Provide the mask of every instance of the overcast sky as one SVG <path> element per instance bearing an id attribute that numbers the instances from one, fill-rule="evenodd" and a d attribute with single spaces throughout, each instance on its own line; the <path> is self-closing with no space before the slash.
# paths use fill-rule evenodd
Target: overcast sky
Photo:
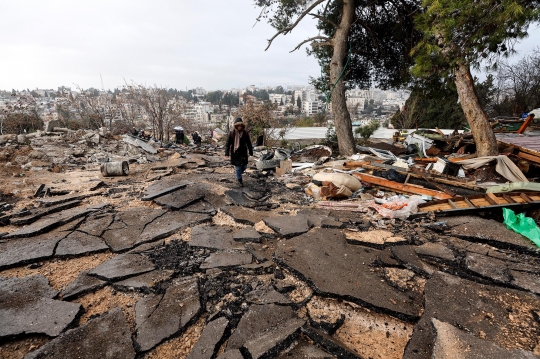
<path id="1" fill-rule="evenodd" d="M 101 88 L 101 74 L 105 88 L 121 87 L 125 81 L 172 87 L 180 89 L 202 87 L 211 90 L 243 87 L 253 84 L 258 86 L 295 85 L 307 84 L 310 76 L 320 75 L 320 68 L 315 59 L 306 55 L 304 48 L 291 54 L 289 52 L 301 41 L 316 34 L 313 20 L 308 20 L 289 35 L 276 39 L 268 51 L 264 51 L 268 40 L 275 31 L 264 21 L 252 27 L 259 12 L 251 0 L 49 0 L 0 0 L 2 18 L 0 22 L 0 89 L 55 88 L 62 85 Z M 519 48 L 529 49 L 540 45 L 540 29 L 535 25 L 532 36 Z"/>

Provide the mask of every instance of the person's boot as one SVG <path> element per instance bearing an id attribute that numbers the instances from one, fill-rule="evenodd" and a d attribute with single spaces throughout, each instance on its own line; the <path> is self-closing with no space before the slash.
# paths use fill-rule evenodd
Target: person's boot
<path id="1" fill-rule="evenodd" d="M 240 187 L 244 187 L 243 182 L 243 180 L 242 179 L 238 179 L 238 182 Z"/>

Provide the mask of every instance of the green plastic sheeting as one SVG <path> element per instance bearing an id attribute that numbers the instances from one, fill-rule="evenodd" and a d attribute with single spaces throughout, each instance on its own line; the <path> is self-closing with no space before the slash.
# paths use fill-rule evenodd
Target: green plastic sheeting
<path id="1" fill-rule="evenodd" d="M 529 217 L 526 217 L 524 213 L 521 213 L 517 215 L 511 209 L 503 208 L 504 223 L 507 227 L 531 240 L 537 246 L 540 248 L 540 230 L 533 219 Z"/>

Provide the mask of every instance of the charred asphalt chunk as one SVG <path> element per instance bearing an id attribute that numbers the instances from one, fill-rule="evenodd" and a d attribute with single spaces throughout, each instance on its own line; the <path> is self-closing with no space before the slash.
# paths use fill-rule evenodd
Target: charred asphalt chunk
<path id="1" fill-rule="evenodd" d="M 305 340 L 299 340 L 299 343 L 291 350 L 279 356 L 277 359 L 307 359 L 305 358 L 314 359 L 335 359 L 336 357 L 314 345 L 309 343 Z"/>
<path id="2" fill-rule="evenodd" d="M 234 233 L 233 236 L 234 241 L 241 242 L 261 242 L 262 238 L 261 234 L 257 232 L 254 228 L 250 227 L 246 227 Z"/>
<path id="3" fill-rule="evenodd" d="M 233 238 L 232 227 L 200 225 L 192 228 L 191 237 L 189 245 L 193 247 L 212 248 L 210 249 L 224 250 L 243 249 L 243 245 L 234 242 Z"/>
<path id="4" fill-rule="evenodd" d="M 539 359 L 540 357 L 530 352 L 519 349 L 507 350 L 489 341 L 480 339 L 474 335 L 460 330 L 452 325 L 432 318 L 432 323 L 436 337 L 433 350 L 433 358 L 450 358 L 477 359 Z"/>
<path id="5" fill-rule="evenodd" d="M 166 339 L 184 330 L 199 314 L 201 307 L 199 296 L 199 292 L 197 279 L 193 277 L 189 277 L 174 282 L 163 294 L 153 294 L 138 301 L 135 307 L 136 321 L 136 333 L 137 351 L 148 351 Z"/>
<path id="6" fill-rule="evenodd" d="M 52 257 L 54 255 L 54 251 L 57 245 L 70 232 L 60 232 L 57 231 L 45 234 L 30 238 L 19 238 L 0 243 L 0 269 L 8 268 L 8 267 L 36 262 L 40 260 Z"/>
<path id="7" fill-rule="evenodd" d="M 230 322 L 226 318 L 222 317 L 208 323 L 186 359 L 210 359 L 214 357 L 222 343 L 224 335 Z"/>
<path id="8" fill-rule="evenodd" d="M 300 235 L 309 231 L 310 227 L 308 223 L 308 219 L 303 216 L 280 216 L 278 217 L 270 217 L 264 218 L 265 224 L 280 235 L 285 238 L 289 238 Z"/>
<path id="9" fill-rule="evenodd" d="M 166 212 L 163 216 L 160 216 L 146 226 L 140 235 L 139 241 L 137 241 L 136 245 L 143 243 L 149 242 L 168 237 L 180 229 L 187 226 L 203 223 L 211 220 L 211 217 L 205 214 L 177 211 Z"/>
<path id="10" fill-rule="evenodd" d="M 205 200 L 202 200 L 197 202 L 183 208 L 180 211 L 199 213 L 206 214 L 212 216 L 216 215 L 217 211 L 216 206 L 215 206 L 211 203 Z"/>
<path id="11" fill-rule="evenodd" d="M 118 281 L 154 270 L 156 267 L 148 257 L 140 254 L 126 253 L 117 256 L 103 263 L 88 272 L 89 274 L 103 280 L 112 281 Z"/>
<path id="12" fill-rule="evenodd" d="M 243 224 L 252 225 L 252 226 L 266 218 L 272 215 L 270 212 L 262 211 L 257 211 L 252 209 L 239 206 L 226 206 L 221 208 L 222 211 L 233 218 L 237 222 Z"/>
<path id="13" fill-rule="evenodd" d="M 303 333 L 307 335 L 308 337 L 327 351 L 332 354 L 336 357 L 340 359 L 361 359 L 354 351 L 349 348 L 342 342 L 321 331 L 307 325 L 304 325 L 301 329 Z"/>
<path id="14" fill-rule="evenodd" d="M 24 334 L 45 334 L 52 337 L 57 336 L 65 330 L 68 326 L 72 324 L 82 309 L 82 305 L 50 299 L 50 291 L 44 290 L 42 285 L 37 285 L 42 289 L 34 292 L 30 291 L 31 287 L 26 287 L 27 291 L 21 292 L 13 292 L 11 287 L 6 286 L 0 289 L 0 320 L 2 324 L 0 327 L 0 339 L 4 338 L 15 337 Z M 42 293 L 47 296 L 41 296 Z"/>
<path id="15" fill-rule="evenodd" d="M 69 283 L 62 293 L 62 300 L 70 300 L 87 293 L 96 290 L 105 286 L 107 282 L 92 276 L 88 276 L 88 271 L 82 271 L 78 276 L 73 282 Z"/>
<path id="16" fill-rule="evenodd" d="M 80 208 L 64 210 L 64 211 L 46 216 L 31 224 L 11 233 L 3 238 L 8 239 L 34 236 L 48 231 L 68 223 L 74 220 L 85 216 L 93 212 L 98 211 L 109 205 L 107 204 L 102 204 L 98 205 Z"/>
<path id="17" fill-rule="evenodd" d="M 534 348 L 537 344 L 540 323 L 531 316 L 531 309 L 540 307 L 540 299 L 536 296 L 515 290 L 476 283 L 437 271 L 428 281 L 425 287 L 425 310 L 422 317 L 415 327 L 413 334 L 405 350 L 404 359 L 415 358 L 415 359 L 432 358 L 435 339 L 436 334 L 432 324 L 432 318 L 448 323 L 496 344 L 508 348 Z"/>
<path id="18" fill-rule="evenodd" d="M 34 275 L 20 278 L 15 277 L 9 278 L 0 276 L 0 290 L 4 293 L 20 294 L 26 297 L 34 297 L 55 298 L 59 292 L 53 289 L 49 284 L 49 280 L 43 275 Z"/>
<path id="19" fill-rule="evenodd" d="M 288 298 L 271 287 L 266 287 L 262 288 L 258 288 L 246 294 L 246 299 L 249 303 L 256 304 L 268 304 L 287 305 L 291 305 L 292 303 Z"/>
<path id="20" fill-rule="evenodd" d="M 174 274 L 174 270 L 155 270 L 150 272 L 146 273 L 133 277 L 114 283 L 113 287 L 118 290 L 138 290 L 142 291 L 147 292 L 152 288 L 158 285 L 163 282 L 170 280 Z"/>
<path id="21" fill-rule="evenodd" d="M 449 228 L 448 233 L 456 237 L 483 243 L 487 243 L 495 247 L 505 249 L 512 249 L 527 252 L 534 255 L 540 255 L 540 249 L 532 242 L 523 236 L 510 230 L 508 230 L 504 224 L 496 221 L 472 216 L 463 216 L 459 217 L 452 217 L 445 219 Z"/>
<path id="22" fill-rule="evenodd" d="M 327 229 L 322 229 L 307 233 L 293 239 L 279 243 L 275 255 L 275 260 L 282 266 L 291 270 L 302 279 L 306 280 L 315 291 L 321 295 L 344 299 L 361 305 L 373 310 L 385 313 L 407 321 L 413 321 L 418 319 L 422 310 L 423 297 L 421 292 L 412 289 L 400 290 L 395 288 L 388 282 L 383 274 L 373 270 L 371 264 L 376 261 L 380 251 L 371 248 L 348 244 L 344 236 L 339 230 Z"/>
<path id="23" fill-rule="evenodd" d="M 200 266 L 211 253 L 209 249 L 193 247 L 190 246 L 187 242 L 174 240 L 164 246 L 153 251 L 149 251 L 148 255 L 155 264 L 158 269 L 166 270 L 168 269 L 173 270 L 183 276 L 190 276 L 201 271 Z"/>
<path id="24" fill-rule="evenodd" d="M 221 252 L 212 253 L 204 262 L 200 267 L 201 269 L 220 268 L 232 267 L 249 264 L 252 262 L 252 254 L 244 252 L 239 252 L 223 251 Z"/>
<path id="25" fill-rule="evenodd" d="M 33 352 L 27 355 L 24 359 L 55 359 L 74 358 L 97 359 L 131 359 L 135 358 L 135 352 L 132 345 L 131 334 L 129 327 L 120 308 L 116 308 L 108 313 L 89 321 L 85 324 L 78 328 L 70 330 Z"/>
<path id="26" fill-rule="evenodd" d="M 345 318 L 345 314 L 337 315 L 331 315 L 324 317 L 321 316 L 315 317 L 308 310 L 308 315 L 309 323 L 313 328 L 324 331 L 327 334 L 332 335 L 344 324 Z"/>
<path id="27" fill-rule="evenodd" d="M 249 197 L 241 190 L 235 189 L 225 191 L 225 195 L 235 204 L 239 206 L 256 209 L 268 209 L 272 208 L 272 204 L 268 202 L 269 196 L 264 197 L 260 200 L 253 199 Z"/>
<path id="28" fill-rule="evenodd" d="M 298 215 L 301 216 L 306 217 L 308 221 L 308 225 L 311 227 L 330 228 L 340 228 L 343 224 L 343 223 L 328 215 L 321 211 L 315 210 L 303 210 L 298 212 Z"/>
<path id="29" fill-rule="evenodd" d="M 108 250 L 109 248 L 102 239 L 98 237 L 89 235 L 85 233 L 77 231 L 74 231 L 65 238 L 60 241 L 56 249 L 55 254 L 57 256 L 70 256 L 75 255 L 88 254 Z"/>
<path id="30" fill-rule="evenodd" d="M 229 339 L 227 346 L 227 351 L 233 349 L 239 349 L 247 356 L 253 358 L 266 358 L 275 356 L 282 350 L 288 347 L 294 339 L 300 327 L 304 324 L 304 320 L 298 318 L 290 307 L 269 304 L 265 305 L 252 305 L 249 310 L 241 319 L 236 329 Z"/>

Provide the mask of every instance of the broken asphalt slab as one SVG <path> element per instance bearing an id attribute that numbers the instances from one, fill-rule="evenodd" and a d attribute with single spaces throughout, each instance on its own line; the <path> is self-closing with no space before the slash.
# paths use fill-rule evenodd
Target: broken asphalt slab
<path id="1" fill-rule="evenodd" d="M 31 263 L 44 259 L 52 257 L 57 245 L 69 232 L 58 232 L 53 232 L 29 238 L 21 238 L 9 240 L 0 244 L 0 269 L 4 269 L 13 266 Z"/>
<path id="2" fill-rule="evenodd" d="M 199 225 L 192 228 L 190 241 L 188 242 L 190 246 L 195 247 L 210 248 L 212 249 L 223 250 L 244 249 L 243 245 L 235 242 L 233 239 L 232 227 L 217 226 Z"/>
<path id="3" fill-rule="evenodd" d="M 109 204 L 100 204 L 92 206 L 80 208 L 64 210 L 64 211 L 46 216 L 31 224 L 11 233 L 3 238 L 7 239 L 36 236 L 37 235 L 61 226 L 74 220 L 105 208 Z"/>
<path id="4" fill-rule="evenodd" d="M 456 237 L 473 241 L 487 243 L 497 248 L 510 249 L 527 252 L 531 254 L 540 255 L 540 249 L 534 243 L 523 236 L 509 229 L 502 223 L 496 221 L 473 216 L 462 216 L 458 217 L 452 217 L 445 219 L 448 228 L 447 233 Z"/>
<path id="5" fill-rule="evenodd" d="M 233 240 L 237 242 L 261 242 L 262 238 L 261 234 L 257 232 L 254 228 L 250 227 L 246 227 L 238 231 L 233 234 Z"/>
<path id="6" fill-rule="evenodd" d="M 57 256 L 71 256 L 85 254 L 89 254 L 102 251 L 108 250 L 109 248 L 101 238 L 94 236 L 89 235 L 85 233 L 77 231 L 74 231 L 66 237 L 60 241 L 56 249 L 55 254 Z"/>
<path id="7" fill-rule="evenodd" d="M 226 318 L 222 317 L 206 324 L 206 325 L 201 335 L 186 358 L 187 359 L 210 359 L 214 357 L 218 350 L 226 330 L 230 322 Z"/>
<path id="8" fill-rule="evenodd" d="M 480 284 L 451 275 L 440 272 L 436 272 L 427 282 L 424 290 L 425 296 L 425 309 L 421 319 L 416 325 L 412 336 L 405 350 L 403 359 L 428 359 L 432 358 L 436 333 L 432 325 L 432 318 L 448 323 L 500 346 L 510 349 L 519 348 L 533 348 L 538 345 L 538 332 L 540 328 L 540 323 L 531 315 L 531 311 L 540 307 L 540 300 L 537 296 L 516 290 L 488 285 Z"/>
<path id="9" fill-rule="evenodd" d="M 248 353 L 252 359 L 273 357 L 291 344 L 302 325 L 304 325 L 305 321 L 297 317 L 293 310 L 289 307 L 271 304 L 265 305 L 252 305 L 248 311 L 240 320 L 236 329 L 229 339 L 227 345 L 227 350 L 238 349 Z"/>
<path id="10" fill-rule="evenodd" d="M 170 180 L 166 182 L 162 181 L 159 181 L 154 184 L 150 186 L 144 191 L 144 196 L 140 199 L 143 201 L 149 201 L 165 195 L 186 187 L 187 185 L 192 184 L 192 182 L 183 180 L 179 181 L 175 179 L 176 180 Z"/>
<path id="11" fill-rule="evenodd" d="M 203 269 L 235 267 L 250 264 L 252 261 L 252 257 L 251 253 L 241 252 L 224 252 L 219 252 L 213 253 L 201 264 L 200 268 Z"/>
<path id="12" fill-rule="evenodd" d="M 488 341 L 478 338 L 472 334 L 462 331 L 450 324 L 440 321 L 436 319 L 432 319 L 432 324 L 434 328 L 436 337 L 433 352 L 432 359 L 528 359 L 540 359 L 540 357 L 530 352 L 519 349 L 508 350 Z"/>
<path id="13" fill-rule="evenodd" d="M 280 265 L 291 270 L 301 279 L 307 281 L 314 290 L 321 295 L 344 299 L 361 305 L 373 310 L 388 314 L 406 321 L 414 321 L 418 319 L 422 311 L 423 303 L 422 293 L 414 290 L 399 290 L 393 287 L 391 282 L 387 281 L 384 275 L 374 270 L 371 265 L 377 260 L 380 251 L 366 247 L 348 244 L 344 235 L 339 230 L 331 229 L 319 229 L 280 243 L 275 253 L 275 261 Z"/>
<path id="14" fill-rule="evenodd" d="M 176 210 L 181 209 L 190 205 L 205 198 L 206 195 L 211 191 L 212 187 L 210 184 L 204 183 L 197 183 L 193 184 L 190 184 L 183 188 L 162 196 L 153 200 L 158 204 Z"/>
<path id="15" fill-rule="evenodd" d="M 133 348 L 130 329 L 120 308 L 116 308 L 108 313 L 96 318 L 90 320 L 79 328 L 70 330 L 46 344 L 37 350 L 27 355 L 24 359 L 57 359 L 74 358 L 97 359 L 135 359 L 135 352 Z"/>
<path id="16" fill-rule="evenodd" d="M 291 350 L 281 355 L 276 359 L 334 359 L 337 358 L 327 352 L 314 345 L 309 343 L 305 340 L 300 340 L 298 344 Z"/>
<path id="17" fill-rule="evenodd" d="M 264 197 L 261 201 L 250 199 L 243 191 L 235 189 L 225 191 L 225 195 L 235 204 L 239 206 L 250 208 L 264 208 L 266 209 L 271 207 L 273 205 L 266 201 L 268 198 L 268 196 Z"/>
<path id="18" fill-rule="evenodd" d="M 88 275 L 88 271 L 82 271 L 78 276 L 73 282 L 69 283 L 62 293 L 62 300 L 71 300 L 77 297 L 92 291 L 96 290 L 105 286 L 107 282 L 92 276 Z"/>
<path id="19" fill-rule="evenodd" d="M 265 224 L 270 228 L 276 232 L 281 236 L 285 238 L 289 238 L 300 235 L 309 231 L 310 227 L 307 218 L 303 216 L 281 216 L 277 217 L 268 217 L 263 219 Z"/>
<path id="20" fill-rule="evenodd" d="M 135 306 L 136 324 L 136 333 L 137 351 L 148 351 L 166 339 L 176 334 L 181 331 L 197 317 L 201 308 L 197 278 L 192 277 L 188 277 L 171 285 L 164 294 L 153 294 L 138 301 Z"/>
<path id="21" fill-rule="evenodd" d="M 19 294 L 28 297 L 43 297 L 52 299 L 58 295 L 58 291 L 55 290 L 50 286 L 49 281 L 44 275 L 34 275 L 33 276 L 8 278 L 0 276 L 0 291 L 5 292 Z"/>
<path id="22" fill-rule="evenodd" d="M 0 324 L 0 339 L 14 337 L 24 334 L 45 334 L 52 337 L 57 336 L 65 330 L 68 326 L 72 324 L 82 309 L 82 305 L 78 304 L 55 300 L 45 297 L 39 296 L 40 292 L 32 293 L 21 293 L 11 292 L 0 289 Z"/>
<path id="23" fill-rule="evenodd" d="M 89 274 L 103 280 L 110 281 L 118 281 L 154 270 L 155 266 L 149 258 L 141 254 L 128 253 L 117 256 L 101 264 L 95 268 L 89 271 Z"/>
<path id="24" fill-rule="evenodd" d="M 243 224 L 252 225 L 252 226 L 266 218 L 273 215 L 269 212 L 265 211 L 258 211 L 251 209 L 239 206 L 227 206 L 220 208 L 224 213 L 230 216 L 237 222 Z"/>
<path id="25" fill-rule="evenodd" d="M 167 281 L 173 277 L 174 271 L 170 270 L 157 270 L 146 273 L 133 277 L 114 283 L 113 287 L 118 290 L 138 290 L 147 291 L 151 288 L 163 282 Z"/>
<path id="26" fill-rule="evenodd" d="M 10 224 L 15 225 L 24 225 L 29 224 L 36 221 L 44 216 L 75 207 L 79 205 L 83 201 L 80 200 L 76 201 L 71 201 L 54 206 L 42 208 L 38 208 L 30 211 L 32 213 L 27 216 L 10 219 Z"/>

